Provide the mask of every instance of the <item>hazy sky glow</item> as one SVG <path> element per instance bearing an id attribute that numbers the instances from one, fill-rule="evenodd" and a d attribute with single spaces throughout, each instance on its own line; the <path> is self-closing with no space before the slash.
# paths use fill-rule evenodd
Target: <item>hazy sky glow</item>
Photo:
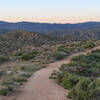
<path id="1" fill-rule="evenodd" d="M 73 23 L 89 21 L 100 21 L 100 0 L 0 0 L 0 21 L 8 21 L 12 22 L 23 21 L 42 22 L 46 22 L 66 23 Z"/>

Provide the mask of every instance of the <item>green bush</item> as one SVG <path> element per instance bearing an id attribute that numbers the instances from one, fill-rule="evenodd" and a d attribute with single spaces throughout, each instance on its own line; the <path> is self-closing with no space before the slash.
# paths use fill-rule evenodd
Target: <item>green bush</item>
<path id="1" fill-rule="evenodd" d="M 4 85 L 6 86 L 1 86 L 0 90 L 0 94 L 4 96 L 6 96 L 8 93 L 13 91 L 13 90 L 12 86 L 8 86 Z"/>
<path id="2" fill-rule="evenodd" d="M 1 88 L 0 93 L 1 95 L 6 96 L 8 94 L 9 90 L 6 88 L 2 89 Z"/>
<path id="3" fill-rule="evenodd" d="M 100 53 L 100 49 L 96 49 L 97 50 L 94 50 L 90 53 Z"/>
<path id="4" fill-rule="evenodd" d="M 1 55 L 0 56 L 0 62 L 8 61 L 9 59 L 9 57 Z"/>
<path id="5" fill-rule="evenodd" d="M 58 51 L 60 52 L 64 52 L 68 54 L 69 53 L 75 52 L 74 51 L 71 47 L 67 47 L 67 46 L 62 45 L 58 47 L 57 50 Z"/>
<path id="6" fill-rule="evenodd" d="M 92 51 L 93 52 L 86 54 L 88 55 L 82 54 L 81 54 L 72 58 L 71 62 L 68 64 L 64 64 L 60 67 L 60 71 L 61 72 L 57 73 L 57 80 L 58 84 L 63 86 L 66 89 L 70 89 L 70 91 L 68 97 L 69 97 L 73 100 L 100 100 L 100 77 L 99 79 L 100 75 L 100 50 L 99 49 Z M 80 49 L 80 47 L 84 50 L 93 48 L 94 47 L 97 45 L 95 42 L 91 41 L 87 42 L 87 41 L 82 43 L 76 44 L 78 43 L 72 44 L 72 48 L 75 48 L 74 52 L 82 51 Z M 66 54 L 65 49 L 66 51 L 65 46 L 60 46 L 58 49 L 59 52 L 63 52 L 67 55 L 68 52 L 69 55 L 71 50 L 70 49 Z"/>
<path id="7" fill-rule="evenodd" d="M 8 85 L 13 84 L 14 79 L 13 75 L 6 75 L 2 78 L 1 85 L 4 86 L 10 86 Z"/>
<path id="8" fill-rule="evenodd" d="M 86 42 L 85 47 L 86 48 L 94 48 L 96 46 L 95 42 L 91 41 L 90 42 Z"/>
<path id="9" fill-rule="evenodd" d="M 96 87 L 98 88 L 90 89 L 89 94 L 89 98 L 88 96 L 89 100 L 100 100 L 100 87 Z"/>
<path id="10" fill-rule="evenodd" d="M 66 73 L 63 78 L 62 81 L 62 86 L 66 89 L 70 89 L 74 87 L 79 81 L 79 77 L 75 75 L 67 73 Z"/>
<path id="11" fill-rule="evenodd" d="M 27 78 L 20 75 L 15 75 L 14 78 L 15 83 L 16 82 L 20 82 L 18 83 L 23 82 L 21 83 L 26 82 L 27 82 Z"/>
<path id="12" fill-rule="evenodd" d="M 65 68 L 69 65 L 65 64 L 62 64 L 60 68 L 58 69 L 62 72 L 66 71 Z"/>
<path id="13" fill-rule="evenodd" d="M 34 55 L 40 54 L 40 51 L 36 50 L 34 50 L 30 53 L 32 54 L 36 54 Z"/>
<path id="14" fill-rule="evenodd" d="M 23 52 L 21 51 L 16 51 L 14 55 L 15 56 L 21 56 Z"/>
<path id="15" fill-rule="evenodd" d="M 34 58 L 35 56 L 33 54 L 25 52 L 25 53 L 22 54 L 21 57 L 22 60 L 29 60 Z"/>
<path id="16" fill-rule="evenodd" d="M 59 74 L 57 76 L 58 81 L 60 85 L 61 85 L 66 89 L 70 89 L 71 91 L 69 93 L 68 97 L 71 98 L 73 99 L 71 100 L 100 100 L 100 77 L 99 79 L 100 75 L 100 50 L 96 50 L 92 52 L 87 54 L 88 55 L 81 55 L 73 57 L 70 63 L 68 64 L 64 64 L 61 66 Z"/>
<path id="17" fill-rule="evenodd" d="M 76 86 L 70 91 L 69 96 L 70 97 L 74 100 L 89 100 L 88 97 L 89 95 L 88 90 L 89 92 L 88 87 L 91 82 L 92 81 L 88 78 L 83 78 L 85 79 L 81 79 L 77 85 L 76 83 Z"/>
<path id="18" fill-rule="evenodd" d="M 63 66 L 63 69 L 66 71 L 73 72 L 73 69 L 75 73 L 79 75 L 92 77 L 93 76 L 97 77 L 100 76 L 99 72 L 100 74 L 100 69 L 99 71 L 100 67 L 100 53 L 92 53 L 85 55 L 81 55 L 73 57 L 70 63 L 65 66 Z M 69 71 L 69 67 L 71 66 L 71 68 Z M 75 69 L 77 70 L 74 70 Z"/>
<path id="19" fill-rule="evenodd" d="M 97 78 L 97 79 L 93 81 L 88 78 L 83 78 L 85 79 L 81 79 L 77 85 L 71 90 L 68 96 L 74 100 L 100 100 L 100 78 Z"/>
<path id="20" fill-rule="evenodd" d="M 57 75 L 57 79 L 56 79 L 58 84 L 61 84 L 62 83 L 62 79 L 63 79 L 65 73 L 63 72 L 59 72 Z"/>
<path id="21" fill-rule="evenodd" d="M 23 74 L 23 77 L 29 78 L 32 74 L 32 72 L 27 72 Z"/>
<path id="22" fill-rule="evenodd" d="M 7 95 L 9 93 L 14 91 L 14 88 L 19 87 L 17 86 L 24 84 L 22 83 L 27 82 L 27 79 L 36 71 L 40 69 L 40 67 L 35 67 L 36 65 L 37 64 L 33 65 L 33 64 L 29 66 L 24 65 L 26 66 L 19 66 L 9 67 L 10 68 L 12 69 L 8 69 L 11 71 L 11 73 L 8 73 L 4 75 L 1 79 L 0 84 L 0 94 L 3 95 Z M 6 67 L 8 68 L 8 66 Z M 8 70 L 7 68 L 6 70 Z"/>
<path id="23" fill-rule="evenodd" d="M 21 57 L 22 60 L 28 60 L 32 59 L 37 55 L 41 53 L 37 50 L 33 50 L 32 52 L 27 52 L 29 51 L 25 52 L 27 51 L 18 51 L 13 55 Z"/>
<path id="24" fill-rule="evenodd" d="M 64 58 L 65 58 L 66 54 L 63 52 L 54 52 L 52 55 L 52 57 L 56 60 L 60 60 Z"/>
<path id="25" fill-rule="evenodd" d="M 75 61 L 71 61 L 68 65 L 69 66 L 75 66 L 79 64 Z"/>

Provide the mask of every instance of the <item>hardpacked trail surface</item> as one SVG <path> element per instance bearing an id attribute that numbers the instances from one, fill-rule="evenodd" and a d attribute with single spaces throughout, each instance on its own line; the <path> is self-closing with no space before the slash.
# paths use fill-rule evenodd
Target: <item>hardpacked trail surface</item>
<path id="1" fill-rule="evenodd" d="M 70 100 L 65 96 L 68 94 L 68 90 L 63 89 L 62 87 L 58 85 L 51 79 L 49 79 L 50 76 L 53 70 L 58 70 L 61 65 L 64 64 L 68 64 L 72 58 L 72 57 L 76 56 L 80 54 L 85 54 L 91 51 L 91 50 L 88 50 L 89 51 L 74 54 L 70 56 L 63 60 L 52 63 L 49 64 L 47 68 L 41 69 L 41 70 L 36 72 L 28 81 L 28 82 L 24 84 L 23 88 L 21 88 L 21 93 L 18 95 L 11 97 L 7 96 L 9 97 L 6 97 L 0 98 L 0 100 Z M 93 48 L 92 50 L 98 49 L 100 49 L 100 46 Z"/>

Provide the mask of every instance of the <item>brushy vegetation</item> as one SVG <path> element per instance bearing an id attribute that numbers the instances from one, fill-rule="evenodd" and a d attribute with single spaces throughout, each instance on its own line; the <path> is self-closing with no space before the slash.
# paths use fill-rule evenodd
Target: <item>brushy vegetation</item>
<path id="1" fill-rule="evenodd" d="M 34 50 L 30 52 L 24 51 L 18 51 L 13 55 L 18 56 L 23 60 L 27 60 L 26 61 L 34 58 L 39 54 L 41 53 L 37 50 Z"/>
<path id="2" fill-rule="evenodd" d="M 72 54 L 77 52 L 81 52 L 87 50 L 88 50 L 95 47 L 99 45 L 100 43 L 99 41 L 82 41 L 80 42 L 75 42 L 68 44 L 64 43 L 66 44 L 60 44 L 56 47 L 55 48 L 51 53 L 51 55 L 49 55 L 52 59 L 56 60 L 60 60 L 63 59 L 68 56 Z"/>
<path id="3" fill-rule="evenodd" d="M 55 60 L 60 60 L 65 58 L 66 56 L 67 55 L 63 52 L 59 52 L 57 51 L 53 53 L 52 56 L 54 59 Z"/>
<path id="4" fill-rule="evenodd" d="M 2 63 L 4 64 L 0 66 L 0 79 L 1 77 L 0 84 L 0 94 L 3 95 L 7 95 L 11 92 L 15 91 L 18 86 L 23 84 L 23 83 L 27 81 L 27 80 L 33 73 L 41 68 L 42 68 L 47 64 L 53 61 L 54 63 L 54 61 L 63 59 L 74 53 L 84 51 L 88 49 L 90 49 L 94 47 L 99 45 L 100 43 L 100 42 L 96 41 L 82 41 L 80 42 L 75 42 L 67 44 L 67 43 L 62 44 L 58 43 L 39 46 L 34 46 L 32 45 L 28 47 L 23 47 L 27 45 L 22 46 L 22 44 L 17 44 L 9 47 L 9 45 L 7 45 L 8 49 L 6 49 L 6 51 L 3 56 L 0 56 L 0 62 L 4 62 L 10 59 L 10 61 L 6 64 Z M 57 77 L 56 74 L 54 78 L 57 78 L 57 82 L 63 86 L 64 88 L 73 89 L 75 84 L 76 84 L 81 80 L 80 75 L 79 73 L 73 74 L 70 72 L 67 73 L 62 70 L 62 72 L 61 73 L 57 73 L 58 75 Z M 73 64 L 73 68 L 77 61 L 72 61 L 71 64 Z M 3 50 L 4 52 L 4 49 L 3 48 L 1 52 L 0 50 L 1 54 Z M 60 69 L 64 68 L 64 71 L 66 67 L 63 67 Z M 13 65 L 10 63 L 14 63 Z M 82 76 L 82 78 L 84 77 L 86 76 Z M 22 63 L 19 65 L 17 64 Z M 71 67 L 72 66 L 68 67 L 71 68 Z M 90 76 L 90 75 L 91 74 L 87 75 Z M 37 64 L 34 63 L 38 63 L 38 64 Z M 62 65 L 65 66 L 67 65 Z M 65 84 L 68 83 L 67 85 Z M 18 46 L 20 45 L 20 47 Z M 38 65 L 39 64 L 39 68 Z M 98 64 L 97 66 L 99 66 Z M 14 51 L 15 50 L 17 51 Z M 13 51 L 15 52 L 12 52 Z M 29 64 L 26 64 L 27 63 Z"/>
<path id="5" fill-rule="evenodd" d="M 73 58 L 69 64 L 64 64 L 61 66 L 60 71 L 61 72 L 57 73 L 56 79 L 58 84 L 59 84 L 65 88 L 66 89 L 70 89 L 70 91 L 68 97 L 72 99 L 73 100 L 100 100 L 100 50 L 98 49 L 93 51 L 92 52 L 87 54 L 88 55 L 81 55 L 73 57 Z"/>
<path id="6" fill-rule="evenodd" d="M 0 63 L 3 62 L 10 60 L 9 59 L 9 57 L 7 56 L 0 55 Z"/>
<path id="7" fill-rule="evenodd" d="M 95 79 L 94 81 L 89 78 L 85 78 L 81 80 L 77 83 L 79 84 L 76 84 L 74 88 L 70 91 L 69 96 L 71 98 L 74 100 L 100 100 L 100 78 Z"/>
<path id="8" fill-rule="evenodd" d="M 0 94 L 5 96 L 9 94 L 10 93 L 11 93 L 16 90 L 17 86 L 18 88 L 20 84 L 21 85 L 25 82 L 27 82 L 27 80 L 30 76 L 31 78 L 31 76 L 34 72 L 39 70 L 44 67 L 44 66 L 38 63 L 34 63 L 28 62 L 29 63 L 22 62 L 24 63 L 20 62 L 18 64 L 16 63 L 15 62 L 13 66 L 13 63 L 8 66 L 7 64 L 1 66 L 0 69 L 0 74 L 1 78 L 0 83 Z"/>
<path id="9" fill-rule="evenodd" d="M 94 77 L 99 77 L 100 75 L 100 53 L 94 53 L 96 52 L 85 55 L 81 55 L 74 57 L 73 58 L 71 62 L 72 63 L 70 63 L 67 65 L 63 65 L 61 68 L 61 70 L 65 70 L 71 73 L 73 73 L 77 74 L 81 76 L 84 76 L 91 77 L 89 76 Z"/>
<path id="10" fill-rule="evenodd" d="M 33 73 L 41 68 L 42 68 L 47 64 L 54 61 L 63 59 L 74 53 L 84 51 L 95 47 L 99 45 L 100 45 L 100 41 L 91 40 L 89 41 L 79 41 L 82 40 L 89 40 L 87 39 L 81 39 L 85 37 L 82 35 L 80 39 L 79 34 L 78 35 L 77 34 L 78 38 L 76 38 L 72 36 L 64 36 L 64 37 L 57 35 L 59 34 L 53 36 L 45 35 L 37 33 L 24 31 L 14 31 L 7 34 L 0 35 L 0 94 L 5 96 L 9 94 L 11 91 L 11 93 L 16 90 L 17 87 L 27 81 L 27 80 Z M 99 80 L 98 78 L 98 82 L 95 80 L 93 79 L 99 77 L 99 64 L 100 66 L 99 59 L 99 50 L 96 51 L 91 54 L 86 55 L 88 56 L 82 55 L 78 58 L 73 58 L 73 59 L 69 65 L 63 65 L 61 68 L 61 72 L 59 73 L 54 74 L 55 76 L 52 78 L 56 78 L 58 83 L 59 84 L 63 86 L 65 88 L 72 89 L 70 95 L 68 95 L 72 98 L 74 98 L 78 99 L 75 96 L 79 95 L 82 82 L 81 81 L 87 77 L 91 77 L 91 79 L 89 78 L 93 83 L 94 84 L 89 84 L 89 88 L 91 88 L 91 91 L 94 91 L 89 94 L 91 97 L 93 93 L 94 94 L 98 96 L 96 93 L 98 93 L 99 89 Z M 78 84 L 80 85 L 76 92 L 75 90 L 76 95 L 74 95 L 73 90 L 73 89 L 76 90 Z M 82 99 L 83 94 L 80 98 L 79 96 L 79 100 L 83 100 Z M 84 92 L 84 91 L 85 90 L 81 91 Z M 8 61 L 7 63 L 5 62 Z M 79 63 L 78 61 L 79 59 Z"/>

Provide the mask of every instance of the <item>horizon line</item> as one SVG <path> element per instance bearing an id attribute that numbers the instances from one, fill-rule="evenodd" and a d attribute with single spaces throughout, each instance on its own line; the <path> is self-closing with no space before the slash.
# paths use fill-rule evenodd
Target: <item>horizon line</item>
<path id="1" fill-rule="evenodd" d="M 37 22 L 33 21 L 14 21 L 16 22 L 12 21 L 6 21 L 2 20 L 4 21 L 0 20 L 0 22 L 12 23 L 16 23 L 14 24 L 19 23 L 25 22 L 30 23 L 34 23 L 47 24 L 75 24 L 88 23 L 100 23 L 100 21 L 86 21 L 73 23 L 65 23 L 61 22 L 63 23 L 57 22 L 43 22 L 35 21 Z"/>

